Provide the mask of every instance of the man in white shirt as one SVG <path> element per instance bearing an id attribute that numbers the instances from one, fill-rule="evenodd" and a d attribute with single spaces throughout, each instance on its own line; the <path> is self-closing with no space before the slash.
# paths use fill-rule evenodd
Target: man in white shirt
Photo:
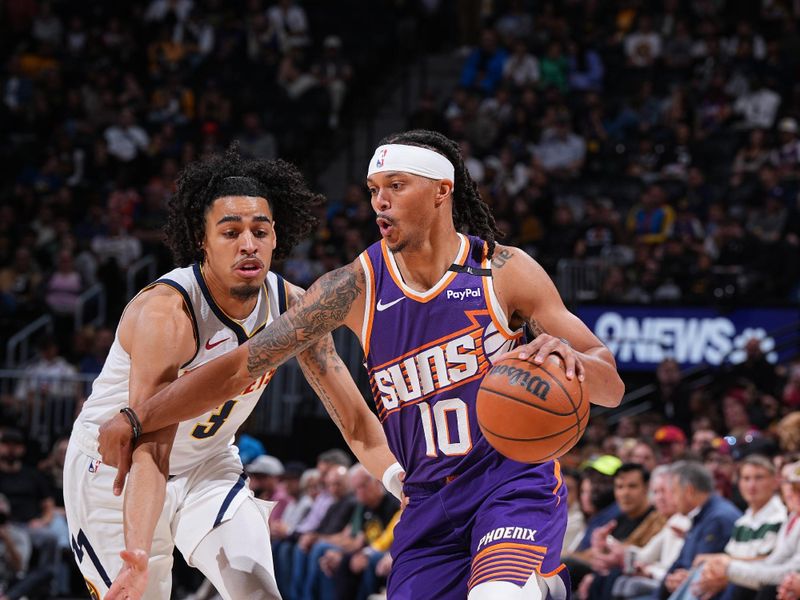
<path id="1" fill-rule="evenodd" d="M 625 37 L 624 44 L 624 48 L 627 60 L 629 65 L 634 67 L 641 68 L 653 66 L 656 60 L 660 57 L 662 49 L 662 43 L 661 36 L 652 29 L 652 21 L 649 16 L 643 15 L 640 19 L 639 26 L 637 30 Z"/>
<path id="2" fill-rule="evenodd" d="M 780 498 L 776 494 L 777 484 L 775 467 L 769 459 L 759 455 L 750 455 L 741 462 L 738 485 L 740 493 L 749 506 L 744 515 L 737 520 L 723 555 L 701 555 L 696 558 L 695 564 L 720 560 L 725 556 L 741 561 L 763 560 L 774 550 L 780 529 L 787 519 L 787 510 Z M 693 593 L 700 598 L 709 598 L 724 590 L 728 583 L 728 578 L 724 571 L 704 567 L 699 580 L 692 588 Z"/>
<path id="3" fill-rule="evenodd" d="M 752 81 L 750 92 L 739 97 L 734 104 L 734 111 L 743 117 L 744 121 L 741 126 L 748 129 L 758 128 L 771 129 L 774 123 L 781 101 L 780 95 L 760 82 Z"/>
<path id="4" fill-rule="evenodd" d="M 123 108 L 120 113 L 119 124 L 110 126 L 105 130 L 104 135 L 107 145 L 109 154 L 121 162 L 128 163 L 136 159 L 140 153 L 145 151 L 149 144 L 149 136 L 143 128 L 136 124 L 133 112 L 128 108 Z"/>
<path id="5" fill-rule="evenodd" d="M 774 549 L 770 555 L 760 560 L 736 560 L 727 555 L 716 556 L 705 563 L 704 570 L 709 572 L 709 577 L 724 579 L 737 587 L 737 598 L 744 598 L 749 595 L 754 597 L 758 591 L 767 596 L 775 597 L 775 589 L 787 576 L 800 571 L 800 461 L 786 465 L 782 470 L 781 492 L 789 512 L 788 519 L 778 532 Z"/>

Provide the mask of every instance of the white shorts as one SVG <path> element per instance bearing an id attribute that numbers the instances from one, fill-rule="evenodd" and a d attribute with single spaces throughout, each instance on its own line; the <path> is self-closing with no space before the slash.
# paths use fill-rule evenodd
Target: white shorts
<path id="1" fill-rule="evenodd" d="M 271 504 L 255 499 L 247 484 L 240 459 L 234 450 L 212 456 L 190 470 L 169 478 L 166 488 L 165 504 L 155 529 L 149 564 L 148 587 L 144 597 L 170 599 L 173 548 L 177 546 L 190 566 L 192 553 L 203 538 L 218 525 L 231 519 L 245 500 L 256 502 L 267 520 Z M 124 548 L 123 513 L 123 496 L 113 496 L 113 482 L 117 472 L 116 468 L 103 464 L 87 452 L 91 444 L 82 428 L 76 424 L 68 446 L 64 469 L 64 499 L 73 553 L 93 598 L 103 598 L 123 564 L 119 554 Z M 271 573 L 275 573 L 270 555 L 269 563 L 262 566 Z"/>

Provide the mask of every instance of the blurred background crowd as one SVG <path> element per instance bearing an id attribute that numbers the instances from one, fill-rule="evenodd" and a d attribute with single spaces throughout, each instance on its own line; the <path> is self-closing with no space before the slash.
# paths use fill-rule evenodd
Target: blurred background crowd
<path id="1" fill-rule="evenodd" d="M 470 172 L 506 234 L 505 242 L 524 248 L 552 274 L 571 308 L 596 303 L 644 306 L 795 307 L 800 303 L 800 4 L 792 0 L 562 0 L 342 0 L 154 0 L 125 3 L 0 0 L 0 356 L 6 367 L 0 376 L 0 563 L 0 598 L 17 583 L 65 597 L 81 589 L 63 521 L 60 472 L 69 425 L 106 357 L 120 312 L 133 293 L 172 264 L 161 240 L 165 210 L 176 176 L 187 163 L 237 143 L 248 157 L 291 159 L 328 198 L 318 232 L 273 268 L 303 287 L 325 272 L 347 262 L 378 237 L 358 161 L 347 163 L 342 185 L 323 175 L 341 156 L 358 156 L 361 130 L 370 149 L 379 141 L 375 121 L 401 87 L 393 128 L 435 128 L 459 142 Z M 668 355 L 651 372 L 623 373 L 639 410 L 596 412 L 578 449 L 562 460 L 571 495 L 570 531 L 565 548 L 579 598 L 693 595 L 797 598 L 800 593 L 796 521 L 800 473 L 800 369 L 797 342 L 776 356 L 757 338 L 743 340 L 738 362 L 689 372 Z M 307 388 L 298 386 L 251 422 L 239 442 L 257 493 L 285 503 L 273 526 L 276 563 L 286 599 L 365 597 L 378 589 L 391 564 L 385 556 L 397 507 L 346 454 L 320 452 L 342 442 Z M 190 568 L 176 563 L 175 597 L 213 595 Z M 345 342 L 343 354 L 358 375 L 360 358 Z M 562 274 L 581 272 L 580 288 Z M 693 567 L 696 556 L 707 554 L 703 568 Z"/>

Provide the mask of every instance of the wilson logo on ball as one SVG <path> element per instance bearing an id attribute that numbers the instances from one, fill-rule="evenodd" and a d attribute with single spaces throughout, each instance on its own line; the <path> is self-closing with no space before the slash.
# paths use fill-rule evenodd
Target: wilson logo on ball
<path id="1" fill-rule="evenodd" d="M 530 393 L 542 400 L 546 400 L 550 389 L 550 384 L 538 376 L 531 375 L 527 370 L 502 364 L 494 366 L 490 371 L 490 374 L 505 376 L 511 385 L 518 385 L 524 388 Z"/>

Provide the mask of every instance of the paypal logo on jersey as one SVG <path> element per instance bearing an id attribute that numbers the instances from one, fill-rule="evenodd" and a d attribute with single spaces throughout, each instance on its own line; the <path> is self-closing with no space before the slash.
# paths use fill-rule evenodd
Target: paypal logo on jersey
<path id="1" fill-rule="evenodd" d="M 446 289 L 446 299 L 454 299 L 460 301 L 465 300 L 469 298 L 477 298 L 481 297 L 481 290 L 480 286 L 475 288 L 467 288 L 460 290 Z"/>

